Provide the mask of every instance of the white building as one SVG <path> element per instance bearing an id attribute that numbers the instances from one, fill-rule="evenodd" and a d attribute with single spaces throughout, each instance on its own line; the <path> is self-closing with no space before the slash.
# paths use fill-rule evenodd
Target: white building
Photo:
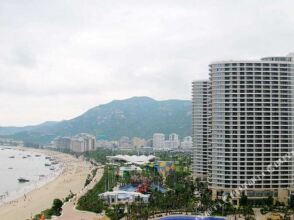
<path id="1" fill-rule="evenodd" d="M 184 137 L 181 143 L 180 148 L 183 149 L 192 149 L 193 143 L 192 138 L 191 136 L 187 136 L 185 137 Z"/>
<path id="2" fill-rule="evenodd" d="M 84 139 L 82 138 L 72 138 L 71 141 L 71 151 L 78 153 L 82 153 L 86 151 Z"/>
<path id="3" fill-rule="evenodd" d="M 123 177 L 125 172 L 134 172 L 141 173 L 142 171 L 142 169 L 140 167 L 133 165 L 129 166 L 125 166 L 119 167 L 119 176 Z"/>
<path id="4" fill-rule="evenodd" d="M 57 149 L 68 149 L 69 151 L 71 144 L 71 138 L 69 137 L 57 137 L 51 142 L 53 143 L 53 147 Z"/>
<path id="5" fill-rule="evenodd" d="M 164 148 L 165 148 L 165 135 L 161 133 L 157 133 L 153 134 L 153 148 L 157 149 Z"/>
<path id="6" fill-rule="evenodd" d="M 143 155 L 138 156 L 134 155 L 130 156 L 131 155 L 117 155 L 115 156 L 106 156 L 107 160 L 108 161 L 112 163 L 122 163 L 138 165 L 145 165 L 147 163 L 152 162 L 154 161 L 156 157 L 152 155 L 147 156 Z"/>
<path id="7" fill-rule="evenodd" d="M 173 133 L 169 135 L 169 139 L 165 141 L 165 148 L 174 149 L 175 149 L 179 148 L 180 144 L 179 137 L 177 134 Z"/>
<path id="8" fill-rule="evenodd" d="M 99 193 L 99 197 L 105 201 L 109 204 L 123 204 L 128 203 L 139 202 L 141 201 L 148 204 L 150 195 L 148 194 L 143 194 L 138 192 L 120 191 L 110 191 L 100 194 Z"/>
<path id="9" fill-rule="evenodd" d="M 205 81 L 201 80 L 202 81 L 194 81 L 192 84 L 192 126 L 193 148 L 193 161 L 192 170 L 195 176 L 204 180 L 207 176 L 208 159 L 208 146 L 209 134 L 208 130 L 209 116 L 209 102 L 208 104 L 209 96 L 209 81 Z"/>
<path id="10" fill-rule="evenodd" d="M 85 133 L 81 133 L 77 135 L 76 134 L 75 138 L 79 138 L 83 139 L 84 143 L 85 152 L 86 151 L 94 151 L 95 149 L 96 140 L 95 136 Z"/>
<path id="11" fill-rule="evenodd" d="M 285 161 L 274 168 L 273 172 L 268 172 L 268 167 L 294 150 L 293 128 L 294 120 L 293 110 L 294 98 L 294 55 L 283 57 L 268 57 L 257 60 L 245 60 L 212 62 L 209 66 L 210 75 L 209 86 L 209 103 L 203 101 L 207 99 L 206 90 L 200 88 L 200 84 L 193 83 L 193 137 L 198 139 L 193 138 L 196 156 L 198 151 L 203 153 L 200 144 L 206 137 L 200 129 L 206 129 L 212 135 L 208 139 L 208 155 L 206 164 L 208 181 L 214 197 L 221 196 L 222 192 L 231 192 L 254 178 L 255 182 L 243 191 L 250 198 L 259 199 L 266 198 L 270 195 L 282 202 L 288 203 L 288 190 L 293 189 L 294 181 L 294 174 L 293 157 L 290 161 Z M 195 158 L 193 168 L 199 168 L 204 161 L 203 156 Z M 200 114 L 204 112 L 207 104 L 211 113 L 208 121 Z M 194 90 L 203 91 L 200 95 Z M 238 197 L 233 200 L 237 203 Z M 193 170 L 197 173 L 197 169 Z"/>
<path id="12" fill-rule="evenodd" d="M 85 133 L 81 133 L 76 135 L 72 138 L 71 139 L 71 143 L 70 147 L 71 151 L 75 152 L 80 153 L 88 151 L 94 151 L 96 147 L 96 140 L 95 136 Z"/>

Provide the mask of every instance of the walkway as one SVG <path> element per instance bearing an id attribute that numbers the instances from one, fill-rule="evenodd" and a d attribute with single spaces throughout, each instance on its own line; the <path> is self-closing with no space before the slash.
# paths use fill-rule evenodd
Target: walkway
<path id="1" fill-rule="evenodd" d="M 103 174 L 104 168 L 102 167 L 103 168 L 98 168 L 97 172 L 95 176 L 91 182 L 81 191 L 73 198 L 68 202 L 63 205 L 63 211 L 61 216 L 56 218 L 56 219 L 61 220 L 99 220 L 104 220 L 108 219 L 107 217 L 94 213 L 90 212 L 82 211 L 75 209 L 75 206 L 80 197 L 84 195 L 88 190 L 92 189 L 101 178 Z"/>

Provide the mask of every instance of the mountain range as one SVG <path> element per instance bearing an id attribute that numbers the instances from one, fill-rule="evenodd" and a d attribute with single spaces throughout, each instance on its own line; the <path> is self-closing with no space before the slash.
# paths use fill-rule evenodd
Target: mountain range
<path id="1" fill-rule="evenodd" d="M 148 97 L 134 97 L 124 100 L 115 100 L 107 104 L 100 105 L 89 110 L 83 114 L 75 118 L 58 122 L 46 122 L 35 126 L 15 127 L 0 127 L 0 136 L 7 137 L 27 142 L 44 144 L 49 142 L 57 136 L 71 136 L 83 132 L 95 135 L 97 139 L 116 140 L 123 136 L 146 138 L 151 138 L 153 134 L 157 132 L 166 134 L 175 133 L 179 134 L 181 137 L 191 135 L 191 102 L 187 100 L 174 100 L 158 101 Z"/>

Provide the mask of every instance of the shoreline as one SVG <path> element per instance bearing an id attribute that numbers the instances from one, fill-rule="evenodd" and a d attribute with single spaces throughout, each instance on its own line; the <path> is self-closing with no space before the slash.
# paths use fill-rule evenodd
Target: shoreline
<path id="1" fill-rule="evenodd" d="M 47 175 L 42 179 L 40 179 L 36 182 L 33 182 L 28 185 L 21 188 L 20 189 L 8 192 L 8 195 L 5 197 L 0 199 L 0 207 L 13 201 L 25 196 L 28 193 L 36 189 L 43 187 L 43 186 L 57 178 L 62 172 L 64 168 L 64 164 L 63 161 L 59 160 L 55 157 L 54 156 L 50 156 L 50 157 L 55 159 L 59 162 L 58 169 L 54 170 L 55 171 Z M 28 148 L 28 149 L 21 147 L 11 147 L 11 149 L 20 151 L 24 152 L 28 152 L 32 154 L 40 154 L 44 156 L 48 156 L 47 151 L 46 153 L 37 151 L 34 151 L 34 149 Z"/>
<path id="2" fill-rule="evenodd" d="M 89 172 L 90 172 L 93 166 L 90 163 L 80 159 L 78 159 L 71 155 L 59 152 L 43 149 L 39 149 L 19 147 L 15 147 L 13 148 L 28 151 L 34 153 L 41 153 L 47 156 L 53 157 L 62 163 L 62 167 L 60 171 L 55 177 L 38 187 L 34 188 L 23 196 L 21 196 L 9 202 L 4 203 L 0 205 L 0 220 L 19 219 L 21 220 L 26 219 L 30 219 L 42 211 L 51 207 L 54 199 L 58 198 L 62 200 L 69 195 L 70 191 L 77 193 L 83 189 L 85 181 Z"/>

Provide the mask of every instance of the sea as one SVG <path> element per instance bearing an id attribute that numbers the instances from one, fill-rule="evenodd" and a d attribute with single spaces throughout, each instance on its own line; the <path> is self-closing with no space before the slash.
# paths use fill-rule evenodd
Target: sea
<path id="1" fill-rule="evenodd" d="M 4 203 L 9 202 L 22 196 L 26 196 L 27 193 L 32 190 L 40 187 L 44 185 L 48 182 L 52 180 L 61 173 L 63 166 L 61 162 L 59 162 L 54 158 L 50 158 L 46 155 L 39 153 L 32 152 L 11 147 L 0 146 L 0 205 Z M 19 182 L 18 178 L 23 178 L 30 181 L 26 182 Z M 59 163 L 54 164 L 56 160 Z"/>

